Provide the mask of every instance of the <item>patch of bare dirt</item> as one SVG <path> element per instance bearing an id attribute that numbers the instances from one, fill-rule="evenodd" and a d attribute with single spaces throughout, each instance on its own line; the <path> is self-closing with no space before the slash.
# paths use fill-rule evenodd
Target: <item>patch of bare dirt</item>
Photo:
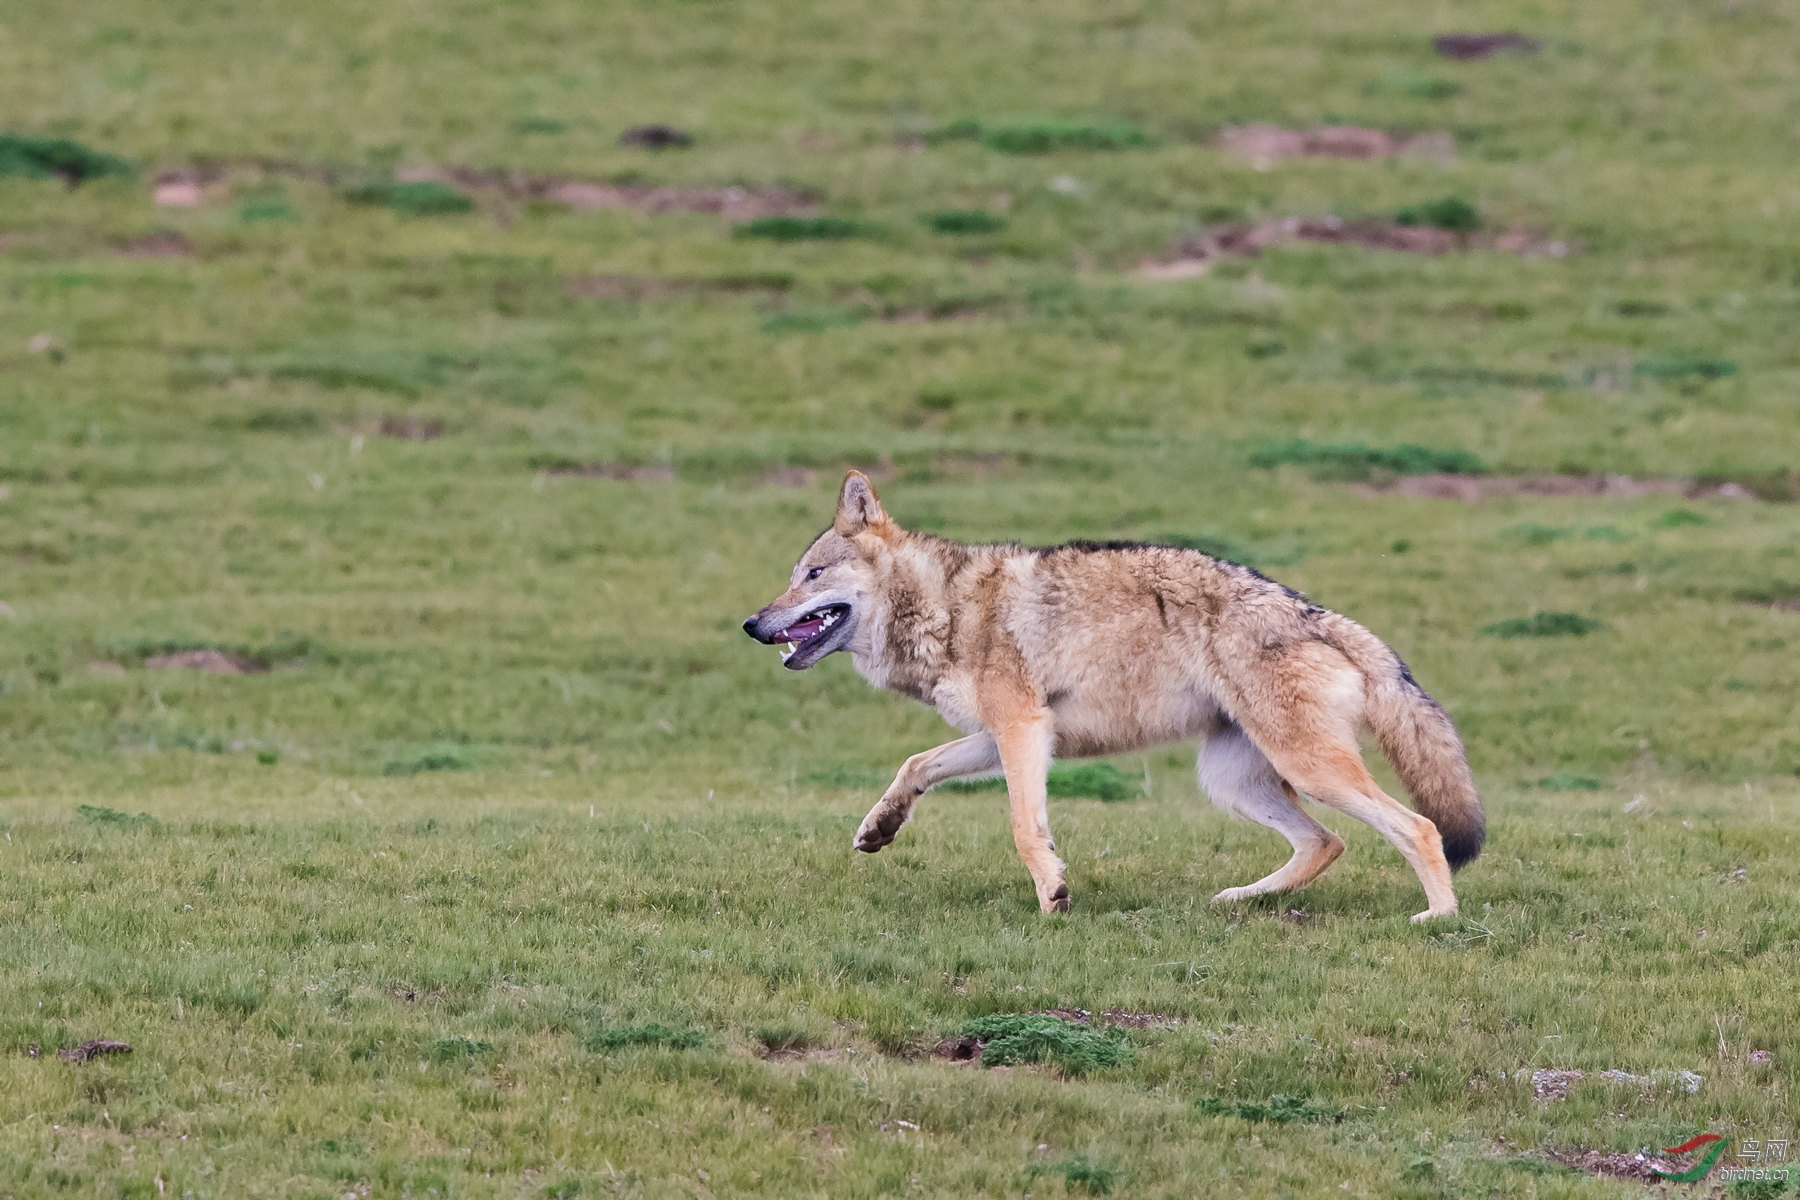
<path id="1" fill-rule="evenodd" d="M 1190 278 L 1205 274 L 1213 263 L 1229 257 L 1256 257 L 1269 247 L 1292 241 L 1361 246 L 1365 248 L 1437 256 L 1454 251 L 1487 250 L 1530 256 L 1564 257 L 1572 251 L 1568 242 L 1545 240 L 1523 230 L 1497 234 L 1463 233 L 1428 226 L 1400 224 L 1390 218 L 1376 217 L 1348 220 L 1334 215 L 1319 218 L 1287 218 L 1256 223 L 1234 222 L 1211 226 L 1181 242 L 1170 260 L 1147 260 L 1139 267 L 1140 276 L 1157 281 Z"/>
<path id="2" fill-rule="evenodd" d="M 1434 50 L 1439 56 L 1463 61 L 1485 59 L 1504 52 L 1535 54 L 1543 48 L 1539 40 L 1517 32 L 1457 32 L 1436 35 L 1433 40 Z"/>
<path id="3" fill-rule="evenodd" d="M 675 482 L 677 475 L 675 468 L 669 464 L 649 464 L 637 465 L 619 462 L 594 462 L 585 464 L 550 469 L 546 473 L 554 477 L 607 479 L 631 482 Z"/>
<path id="4" fill-rule="evenodd" d="M 1302 131 L 1266 124 L 1226 127 L 1219 136 L 1219 145 L 1225 152 L 1263 170 L 1281 160 L 1302 157 L 1324 157 L 1359 160 L 1392 158 L 1404 155 L 1445 162 L 1455 159 L 1455 136 L 1444 132 L 1421 133 L 1402 137 L 1378 129 L 1350 126 L 1327 126 Z"/>
<path id="5" fill-rule="evenodd" d="M 688 185 L 663 187 L 590 181 L 516 171 L 490 171 L 458 166 L 429 166 L 400 171 L 396 177 L 402 181 L 435 181 L 473 191 L 494 192 L 515 200 L 543 200 L 581 211 L 630 208 L 652 213 L 686 212 L 720 214 L 736 222 L 769 216 L 800 216 L 817 214 L 818 197 L 812 193 L 777 186 L 763 187 Z"/>
<path id="6" fill-rule="evenodd" d="M 1370 497 L 1396 494 L 1421 498 L 1455 500 L 1470 503 L 1506 496 L 1598 496 L 1630 498 L 1652 495 L 1676 495 L 1691 499 L 1754 500 L 1754 494 L 1737 483 L 1703 484 L 1693 480 L 1670 478 L 1637 478 L 1615 474 L 1589 476 L 1568 474 L 1488 475 L 1427 474 L 1401 477 L 1389 485 L 1358 484 L 1358 491 Z"/>
<path id="7" fill-rule="evenodd" d="M 970 1036 L 942 1040 L 932 1051 L 932 1058 L 946 1062 L 960 1064 L 971 1064 L 979 1060 L 984 1045 L 980 1039 Z"/>
<path id="8" fill-rule="evenodd" d="M 787 1065 L 835 1065 L 843 1062 L 854 1053 L 846 1048 L 824 1048 L 784 1047 L 775 1049 L 763 1048 L 758 1051 L 759 1057 L 772 1063 Z"/>
<path id="9" fill-rule="evenodd" d="M 1549 1147 L 1538 1151 L 1547 1159 L 1586 1173 L 1602 1177 L 1623 1179 L 1649 1183 L 1662 1181 L 1665 1177 L 1651 1168 L 1650 1161 L 1641 1154 L 1618 1151 L 1605 1151 L 1568 1147 Z"/>
<path id="10" fill-rule="evenodd" d="M 375 428 L 381 436 L 412 442 L 422 442 L 435 440 L 443 435 L 446 427 L 442 419 L 430 419 L 409 415 L 396 417 L 382 417 Z"/>
<path id="11" fill-rule="evenodd" d="M 187 238 L 179 232 L 170 230 L 159 230 L 120 242 L 118 246 L 119 252 L 129 257 L 146 258 L 175 258 L 192 257 L 194 252 Z"/>
<path id="12" fill-rule="evenodd" d="M 1166 1014 L 1118 1009 L 1114 1008 L 1102 1011 L 1101 1016 L 1102 1021 L 1109 1025 L 1135 1029 L 1147 1029 L 1172 1027 L 1180 1023 L 1178 1018 Z"/>
<path id="13" fill-rule="evenodd" d="M 225 172 L 219 168 L 205 168 L 193 167 L 159 175 L 153 183 L 152 200 L 157 206 L 190 208 L 203 206 L 223 198 L 227 190 Z"/>
<path id="14" fill-rule="evenodd" d="M 255 660 L 216 649 L 203 649 L 149 657 L 144 660 L 144 668 L 153 670 L 166 669 L 196 670 L 215 675 L 235 675 L 265 673 L 268 668 Z"/>
<path id="15" fill-rule="evenodd" d="M 761 483 L 770 486 L 798 488 L 809 487 L 828 475 L 840 479 L 844 472 L 853 467 L 861 471 L 872 480 L 879 483 L 893 478 L 896 472 L 892 457 L 884 456 L 872 464 L 848 463 L 838 467 L 824 468 L 797 466 L 785 467 L 764 473 L 761 477 Z"/>
<path id="16" fill-rule="evenodd" d="M 709 294 L 746 295 L 786 291 L 791 285 L 792 279 L 783 275 L 728 275 L 704 277 L 663 277 L 616 274 L 596 274 L 565 279 L 563 293 L 570 298 L 639 301 L 664 299 L 673 296 Z"/>
<path id="17" fill-rule="evenodd" d="M 684 149 L 692 146 L 693 138 L 689 133 L 671 125 L 660 123 L 651 123 L 630 128 L 619 134 L 618 143 L 622 146 L 659 150 L 666 149 Z"/>
<path id="18" fill-rule="evenodd" d="M 1564 1070 L 1541 1068 L 1531 1072 L 1530 1083 L 1534 1099 L 1541 1104 L 1547 1104 L 1564 1099 L 1572 1088 L 1584 1078 L 1584 1072 L 1577 1069 Z"/>
<path id="19" fill-rule="evenodd" d="M 102 1056 L 133 1053 L 133 1049 L 130 1045 L 121 1041 L 102 1039 L 93 1039 L 74 1047 L 61 1049 L 57 1052 L 60 1059 L 71 1062 L 86 1062 Z"/>

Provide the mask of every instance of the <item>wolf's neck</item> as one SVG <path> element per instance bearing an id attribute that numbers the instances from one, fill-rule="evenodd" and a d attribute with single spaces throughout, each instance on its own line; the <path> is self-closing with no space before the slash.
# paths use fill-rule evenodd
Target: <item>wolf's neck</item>
<path id="1" fill-rule="evenodd" d="M 956 566 L 967 558 L 967 547 L 934 539 L 914 539 L 899 550 L 879 590 L 870 636 L 869 661 L 862 673 L 876 685 L 928 703 L 948 662 L 951 623 L 951 577 Z"/>

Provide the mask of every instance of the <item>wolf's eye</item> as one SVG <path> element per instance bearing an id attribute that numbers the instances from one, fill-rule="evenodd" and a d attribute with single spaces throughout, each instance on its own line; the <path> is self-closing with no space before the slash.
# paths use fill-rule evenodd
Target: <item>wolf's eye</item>
<path id="1" fill-rule="evenodd" d="M 824 568 L 820 567 L 814 567 L 809 570 L 804 578 L 809 581 L 814 580 L 822 575 Z"/>

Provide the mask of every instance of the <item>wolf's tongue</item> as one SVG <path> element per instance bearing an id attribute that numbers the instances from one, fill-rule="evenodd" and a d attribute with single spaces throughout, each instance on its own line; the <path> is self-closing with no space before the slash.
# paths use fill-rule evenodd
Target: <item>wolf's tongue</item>
<path id="1" fill-rule="evenodd" d="M 817 634 L 823 627 L 823 620 L 814 619 L 797 623 L 789 627 L 780 635 L 780 639 L 792 642 L 803 641 Z"/>

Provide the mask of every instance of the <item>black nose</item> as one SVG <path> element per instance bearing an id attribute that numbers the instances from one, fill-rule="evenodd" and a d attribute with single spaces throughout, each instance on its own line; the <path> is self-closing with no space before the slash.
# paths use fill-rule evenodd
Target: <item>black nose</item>
<path id="1" fill-rule="evenodd" d="M 759 620 L 755 615 L 744 620 L 742 627 L 745 633 L 754 638 L 757 637 L 756 627 Z"/>

